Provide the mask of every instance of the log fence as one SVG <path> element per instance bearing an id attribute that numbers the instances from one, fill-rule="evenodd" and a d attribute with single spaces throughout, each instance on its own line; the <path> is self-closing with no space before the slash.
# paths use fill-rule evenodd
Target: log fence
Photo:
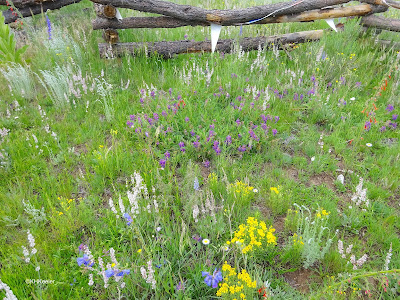
<path id="1" fill-rule="evenodd" d="M 400 1 L 390 0 L 295 0 L 240 9 L 222 10 L 206 9 L 199 7 L 178 4 L 161 0 L 92 0 L 97 17 L 92 22 L 93 30 L 103 30 L 103 38 L 106 42 L 99 44 L 100 57 L 113 57 L 120 56 L 125 53 L 134 54 L 139 51 L 145 51 L 149 54 L 156 53 L 166 58 L 182 53 L 205 52 L 211 51 L 211 42 L 176 41 L 156 42 L 120 43 L 118 30 L 123 29 L 148 28 L 176 28 L 186 26 L 201 26 L 205 27 L 214 24 L 222 26 L 244 26 L 264 24 L 296 22 L 311 22 L 317 20 L 350 17 L 361 17 L 360 22 L 363 27 L 400 32 L 400 20 L 385 18 L 376 14 L 384 12 L 391 8 L 400 9 Z M 230 52 L 236 42 L 246 51 L 255 50 L 260 46 L 267 48 L 273 44 L 281 46 L 289 44 L 294 44 L 317 40 L 324 34 L 323 30 L 301 32 L 269 37 L 242 38 L 237 41 L 231 40 L 220 40 L 216 46 L 216 51 Z M 6 5 L 10 8 L 2 12 L 5 17 L 5 22 L 10 23 L 21 17 L 26 17 L 41 13 L 49 9 L 53 10 L 81 1 L 79 0 L 16 0 L 0 0 L 0 5 Z M 117 8 L 125 8 L 147 13 L 151 13 L 161 15 L 153 17 L 136 17 L 122 18 Z M 352 1 L 352 5 L 346 5 Z"/>

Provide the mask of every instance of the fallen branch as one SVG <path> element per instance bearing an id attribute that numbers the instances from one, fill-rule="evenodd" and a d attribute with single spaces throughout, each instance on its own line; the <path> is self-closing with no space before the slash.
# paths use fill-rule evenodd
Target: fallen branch
<path id="1" fill-rule="evenodd" d="M 370 27 L 387 30 L 391 31 L 400 32 L 400 20 L 396 19 L 391 19 L 373 15 L 369 15 L 369 16 L 364 17 L 361 19 L 361 23 L 363 26 Z"/>
<path id="2" fill-rule="evenodd" d="M 162 42 L 118 43 L 119 44 L 112 45 L 105 43 L 99 44 L 100 57 L 105 58 L 118 57 L 127 54 L 135 55 L 136 54 L 144 51 L 148 54 L 156 54 L 166 58 L 170 58 L 177 54 L 188 53 L 207 52 L 211 52 L 211 41 L 205 41 L 196 42 L 190 41 L 164 41 Z M 301 43 L 318 40 L 323 36 L 325 30 L 314 30 L 312 31 L 306 31 L 287 34 L 267 37 L 243 38 L 238 41 L 232 39 L 220 40 L 217 42 L 216 50 L 221 52 L 228 53 L 232 51 L 237 43 L 238 43 L 243 51 L 247 51 L 256 50 L 260 47 L 267 49 L 272 47 L 273 45 L 278 46 Z"/>
<path id="3" fill-rule="evenodd" d="M 43 12 L 47 11 L 49 9 L 51 10 L 58 9 L 65 6 L 76 3 L 80 2 L 82 0 L 58 0 L 54 2 L 50 1 L 46 2 L 32 6 L 27 6 L 21 9 L 19 9 L 19 13 L 24 17 L 28 17 L 34 15 L 40 14 Z M 5 20 L 5 24 L 7 24 L 13 22 L 19 18 L 19 16 L 13 15 L 13 13 L 10 9 L 2 12 L 4 16 Z"/>
<path id="4" fill-rule="evenodd" d="M 363 16 L 372 13 L 384 12 L 389 8 L 386 6 L 373 6 L 369 4 L 362 4 L 360 5 L 336 8 L 322 9 L 314 10 L 292 15 L 285 15 L 278 17 L 272 17 L 266 18 L 258 22 L 252 23 L 255 24 L 283 23 L 290 22 L 308 22 L 323 19 L 357 16 Z M 187 21 L 165 16 L 158 17 L 137 17 L 125 18 L 120 21 L 113 19 L 98 18 L 92 21 L 93 30 L 111 28 L 117 29 L 138 28 L 175 28 L 185 26 L 210 26 L 209 22 Z"/>

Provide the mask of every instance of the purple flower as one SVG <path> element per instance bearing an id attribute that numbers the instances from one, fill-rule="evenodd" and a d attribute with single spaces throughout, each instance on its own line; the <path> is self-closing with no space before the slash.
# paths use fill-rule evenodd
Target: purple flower
<path id="1" fill-rule="evenodd" d="M 105 276 L 108 278 L 112 277 L 114 274 L 114 270 L 110 269 L 109 269 L 105 271 Z"/>
<path id="2" fill-rule="evenodd" d="M 83 244 L 80 244 L 78 248 L 79 252 L 83 251 L 87 246 L 86 245 L 82 243 Z"/>
<path id="3" fill-rule="evenodd" d="M 246 146 L 244 145 L 239 147 L 238 146 L 238 151 L 241 152 L 245 152 L 246 150 Z"/>
<path id="4" fill-rule="evenodd" d="M 193 144 L 194 147 L 197 148 L 201 145 L 200 144 L 198 141 L 194 141 Z"/>
<path id="5" fill-rule="evenodd" d="M 232 140 L 230 135 L 229 134 L 226 138 L 225 142 L 227 143 L 225 144 L 229 144 L 227 145 L 232 144 Z"/>
<path id="6" fill-rule="evenodd" d="M 399 115 L 395 114 L 393 116 L 392 114 L 392 119 L 393 121 L 397 120 L 398 116 Z"/>
<path id="7" fill-rule="evenodd" d="M 389 112 L 393 111 L 394 109 L 393 105 L 389 104 L 388 103 L 386 110 Z"/>
<path id="8" fill-rule="evenodd" d="M 391 122 L 390 121 L 389 126 L 393 128 L 391 129 L 396 129 L 397 127 L 397 123 L 395 122 Z"/>
<path id="9" fill-rule="evenodd" d="M 128 213 L 124 213 L 123 217 L 126 219 L 127 223 L 127 225 L 132 225 L 130 224 L 134 221 L 133 220 L 129 214 Z"/>
<path id="10" fill-rule="evenodd" d="M 278 132 L 277 129 L 272 129 L 273 136 L 276 136 L 277 132 Z"/>
<path id="11" fill-rule="evenodd" d="M 193 130 L 190 132 L 191 136 L 194 136 L 195 134 L 195 132 Z"/>
<path id="12" fill-rule="evenodd" d="M 159 115 L 157 113 L 153 113 L 153 116 L 154 120 L 158 121 L 159 119 Z"/>
<path id="13" fill-rule="evenodd" d="M 275 123 L 277 123 L 279 121 L 280 117 L 279 116 L 275 116 Z"/>
<path id="14" fill-rule="evenodd" d="M 166 160 L 164 159 L 160 159 L 159 164 L 161 168 L 165 168 L 166 164 Z"/>
<path id="15" fill-rule="evenodd" d="M 386 126 L 382 126 L 380 129 L 380 132 L 382 132 L 386 131 Z"/>
<path id="16" fill-rule="evenodd" d="M 362 83 L 360 82 L 356 82 L 355 85 L 357 87 L 361 87 Z"/>
<path id="17" fill-rule="evenodd" d="M 210 161 L 207 160 L 203 162 L 203 166 L 206 168 L 210 168 Z"/>
<path id="18" fill-rule="evenodd" d="M 179 145 L 180 148 L 183 148 L 185 146 L 184 142 L 180 142 Z"/>
<path id="19" fill-rule="evenodd" d="M 208 127 L 211 129 L 215 129 L 215 125 L 213 124 L 212 124 Z"/>
<path id="20" fill-rule="evenodd" d="M 298 93 L 295 93 L 293 97 L 293 100 L 296 101 L 298 100 Z"/>
<path id="21" fill-rule="evenodd" d="M 176 286 L 177 287 L 175 287 L 177 291 L 181 291 L 182 289 L 182 292 L 185 288 L 184 284 L 181 280 Z"/>
<path id="22" fill-rule="evenodd" d="M 47 15 L 46 14 L 46 19 L 48 32 L 49 40 L 53 39 L 52 38 L 51 33 L 52 30 L 51 23 Z"/>
<path id="23" fill-rule="evenodd" d="M 202 237 L 196 234 L 197 235 L 193 235 L 192 238 L 198 242 L 201 242 L 202 241 Z"/>
<path id="24" fill-rule="evenodd" d="M 249 132 L 248 132 L 251 137 L 252 138 L 257 141 L 259 141 L 259 139 L 255 134 L 253 130 L 249 130 Z"/>
<path id="25" fill-rule="evenodd" d="M 212 275 L 208 272 L 202 271 L 202 275 L 203 277 L 205 276 L 204 282 L 209 286 L 213 288 L 217 288 L 218 287 L 218 283 L 223 280 L 222 274 L 220 270 L 215 269 Z"/>
<path id="26" fill-rule="evenodd" d="M 187 117 L 185 117 L 185 122 L 189 122 L 189 118 Z"/>
<path id="27" fill-rule="evenodd" d="M 161 115 L 162 113 L 162 116 L 166 117 L 167 115 L 168 114 L 164 111 L 162 111 Z"/>
<path id="28" fill-rule="evenodd" d="M 241 125 L 241 121 L 238 119 L 235 121 L 238 126 Z"/>
<path id="29" fill-rule="evenodd" d="M 131 121 L 135 121 L 135 115 L 130 115 L 130 119 Z"/>
<path id="30" fill-rule="evenodd" d="M 170 158 L 170 154 L 167 150 L 164 154 L 165 158 L 168 159 Z"/>
<path id="31" fill-rule="evenodd" d="M 370 130 L 371 126 L 371 122 L 367 121 L 365 123 L 364 129 L 368 131 Z"/>

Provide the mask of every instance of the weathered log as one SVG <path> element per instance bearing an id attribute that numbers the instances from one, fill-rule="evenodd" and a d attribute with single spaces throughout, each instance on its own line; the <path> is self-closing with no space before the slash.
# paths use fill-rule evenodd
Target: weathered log
<path id="1" fill-rule="evenodd" d="M 252 24 L 284 23 L 289 22 L 306 22 L 323 19 L 336 18 L 354 16 L 363 16 L 372 13 L 384 12 L 389 8 L 386 6 L 373 6 L 369 4 L 360 4 L 362 5 L 334 8 L 314 10 L 291 15 L 285 15 L 278 17 L 269 17 Z M 209 22 L 187 21 L 165 16 L 158 17 L 137 17 L 125 18 L 120 21 L 101 18 L 95 19 L 92 23 L 94 30 L 99 29 L 112 28 L 116 29 L 139 28 L 175 28 L 185 26 L 210 26 Z"/>
<path id="2" fill-rule="evenodd" d="M 189 22 L 193 21 L 202 22 L 211 22 L 223 25 L 231 25 L 239 23 L 244 23 L 262 18 L 269 15 L 274 16 L 288 15 L 316 9 L 320 9 L 324 7 L 350 2 L 352 0 L 302 0 L 278 3 L 241 9 L 229 10 L 211 10 L 185 5 L 180 5 L 175 3 L 158 0 L 92 0 L 93 2 L 103 4 L 111 4 L 116 7 L 128 8 L 144 12 L 154 13 L 172 17 Z"/>
<path id="3" fill-rule="evenodd" d="M 51 10 L 58 9 L 65 6 L 76 3 L 80 2 L 82 0 L 58 0 L 54 2 L 50 1 L 46 2 L 44 2 L 40 4 L 32 6 L 27 6 L 21 9 L 19 9 L 19 13 L 24 17 L 28 17 L 34 15 L 40 14 L 43 12 L 47 11 L 49 9 Z M 13 22 L 19 18 L 19 16 L 18 15 L 14 15 L 12 11 L 11 10 L 7 10 L 2 12 L 4 17 L 5 17 L 5 24 L 7 24 Z"/>
<path id="4" fill-rule="evenodd" d="M 103 18 L 112 19 L 116 17 L 116 15 L 117 11 L 115 7 L 111 5 L 105 5 L 94 3 L 94 8 L 95 12 L 98 17 Z"/>
<path id="5" fill-rule="evenodd" d="M 395 42 L 388 40 L 376 40 L 375 43 L 380 45 L 384 47 L 391 48 L 398 51 L 400 50 L 400 42 Z"/>
<path id="6" fill-rule="evenodd" d="M 380 0 L 381 3 L 378 4 L 387 5 L 394 8 L 400 9 L 400 3 L 399 1 L 391 0 Z"/>
<path id="7" fill-rule="evenodd" d="M 11 1 L 13 5 L 18 8 L 22 8 L 27 6 L 38 5 L 44 2 L 52 1 L 54 0 L 10 0 L 12 1 L 4 0 L 0 0 L 0 5 L 9 6 L 11 3 Z"/>
<path id="8" fill-rule="evenodd" d="M 368 27 L 372 27 L 391 31 L 400 32 L 400 20 L 396 19 L 394 19 L 386 18 L 374 15 L 368 15 L 370 16 L 363 17 L 361 20 L 362 25 Z"/>
<path id="9" fill-rule="evenodd" d="M 203 52 L 211 52 L 211 41 L 205 41 L 196 42 L 190 41 L 164 41 L 162 42 L 126 43 L 119 43 L 111 46 L 111 45 L 105 43 L 99 44 L 100 57 L 104 58 L 117 57 L 126 54 L 134 55 L 141 52 L 145 51 L 149 54 L 156 54 L 166 58 L 170 58 L 177 54 Z M 260 46 L 265 49 L 271 48 L 273 45 L 280 47 L 284 45 L 301 43 L 318 40 L 323 36 L 325 30 L 315 30 L 311 31 L 306 31 L 287 34 L 267 37 L 243 38 L 237 41 L 243 51 L 257 50 Z M 228 53 L 234 49 L 236 41 L 232 39 L 227 39 L 225 40 L 219 40 L 216 47 L 216 50 L 221 52 Z"/>

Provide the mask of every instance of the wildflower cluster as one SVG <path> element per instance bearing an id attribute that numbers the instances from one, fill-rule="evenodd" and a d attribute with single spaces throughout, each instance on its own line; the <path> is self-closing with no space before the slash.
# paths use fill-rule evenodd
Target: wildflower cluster
<path id="1" fill-rule="evenodd" d="M 276 236 L 274 236 L 275 229 L 271 225 L 268 229 L 264 221 L 259 221 L 253 217 L 249 217 L 246 222 L 246 224 L 239 225 L 239 229 L 234 233 L 234 237 L 231 241 L 227 241 L 227 244 L 235 244 L 239 245 L 243 254 L 245 254 L 251 251 L 255 248 L 260 248 L 264 246 L 271 245 L 276 245 Z"/>
<path id="2" fill-rule="evenodd" d="M 297 220 L 297 234 L 303 238 L 304 242 L 302 249 L 302 255 L 304 262 L 304 267 L 307 268 L 313 265 L 317 261 L 323 259 L 328 250 L 332 244 L 333 238 L 329 238 L 328 233 L 330 230 L 326 225 L 330 213 L 322 208 L 318 208 L 313 218 L 311 212 L 307 207 L 295 205 L 297 206 L 299 213 L 291 214 L 291 217 Z M 304 216 L 306 211 L 309 216 Z M 334 236 L 336 236 L 336 232 Z"/>
<path id="3" fill-rule="evenodd" d="M 155 194 L 155 189 L 153 186 L 152 192 L 152 196 L 149 195 L 147 187 L 139 173 L 135 172 L 131 177 L 132 189 L 127 191 L 127 196 L 129 203 L 130 209 L 126 209 L 123 198 L 119 194 L 119 199 L 118 204 L 120 213 L 116 208 L 112 198 L 109 198 L 109 205 L 111 210 L 116 216 L 118 219 L 121 215 L 126 221 L 129 226 L 133 221 L 140 213 L 146 211 L 149 213 L 154 212 L 158 213 L 158 205 L 157 198 Z"/>
<path id="4" fill-rule="evenodd" d="M 120 288 L 125 288 L 125 283 L 123 280 L 124 276 L 130 274 L 130 269 L 121 269 L 115 255 L 115 251 L 112 247 L 106 253 L 106 255 L 109 255 L 112 263 L 108 263 L 105 265 L 102 257 L 98 257 L 98 265 L 95 265 L 95 260 L 89 249 L 88 245 L 81 244 L 79 247 L 79 252 L 83 256 L 77 258 L 77 262 L 78 266 L 82 267 L 85 272 L 90 272 L 88 285 L 91 286 L 94 284 L 93 274 L 96 274 L 102 277 L 104 282 L 104 287 L 108 288 L 109 284 L 109 280 L 112 276 L 117 284 L 118 282 Z"/>
<path id="5" fill-rule="evenodd" d="M 302 247 L 304 244 L 302 236 L 298 236 L 295 232 L 292 237 L 293 246 L 296 247 Z"/>
<path id="6" fill-rule="evenodd" d="M 338 243 L 338 251 L 342 258 L 346 259 L 347 255 L 350 255 L 349 261 L 346 263 L 351 263 L 353 266 L 353 270 L 356 270 L 363 265 L 366 261 L 368 257 L 367 254 L 364 254 L 360 259 L 356 260 L 355 255 L 353 254 L 350 256 L 353 247 L 353 244 L 349 245 L 346 250 L 345 252 L 344 250 L 343 241 L 339 240 Z"/>
<path id="7" fill-rule="evenodd" d="M 241 195 L 245 196 L 249 195 L 251 191 L 255 188 L 241 181 L 237 181 L 233 184 L 230 184 L 230 188 L 233 193 L 237 195 Z"/>
<path id="8" fill-rule="evenodd" d="M 283 214 L 289 207 L 291 203 L 290 200 L 290 191 L 288 191 L 282 192 L 282 188 L 278 185 L 277 187 L 270 187 L 270 194 L 269 198 L 266 199 L 268 207 L 271 209 L 274 214 Z"/>
<path id="9" fill-rule="evenodd" d="M 60 208 L 59 210 L 55 209 L 54 212 L 55 215 L 61 216 L 67 213 L 71 208 L 71 206 L 74 207 L 76 200 L 75 198 L 70 198 L 68 199 L 61 196 L 61 197 L 56 198 L 60 201 Z M 77 200 L 82 200 L 82 198 L 78 198 Z"/>
<path id="10" fill-rule="evenodd" d="M 220 285 L 220 287 L 216 294 L 219 297 L 223 296 L 235 299 L 247 299 L 245 295 L 251 294 L 252 290 L 256 288 L 257 285 L 255 280 L 253 281 L 248 273 L 246 269 L 242 269 L 240 273 L 237 273 L 235 268 L 231 267 L 226 261 L 222 267 L 222 271 L 224 275 L 223 281 Z"/>
<path id="11" fill-rule="evenodd" d="M 316 215 L 316 218 L 323 219 L 327 217 L 328 215 L 329 217 L 330 212 L 327 211 L 321 207 L 317 210 L 315 217 Z"/>

